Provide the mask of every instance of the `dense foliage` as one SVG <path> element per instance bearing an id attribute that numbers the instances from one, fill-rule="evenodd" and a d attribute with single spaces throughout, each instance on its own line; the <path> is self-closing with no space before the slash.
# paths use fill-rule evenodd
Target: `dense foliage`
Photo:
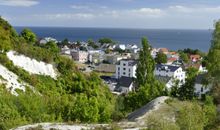
<path id="1" fill-rule="evenodd" d="M 217 21 L 215 25 L 215 29 L 213 33 L 213 37 L 210 49 L 208 55 L 208 67 L 209 73 L 212 78 L 213 88 L 213 94 L 217 102 L 220 103 L 220 93 L 219 95 L 220 89 L 220 57 L 219 59 L 220 55 L 220 21 Z"/>
<path id="2" fill-rule="evenodd" d="M 33 33 L 30 29 L 26 28 L 23 30 L 22 31 L 20 35 L 21 37 L 25 39 L 27 43 L 35 43 L 37 41 L 37 37 L 36 37 L 35 33 Z"/>
<path id="3" fill-rule="evenodd" d="M 165 63 L 167 63 L 167 58 L 166 54 L 162 53 L 159 52 L 156 57 L 155 60 L 158 64 Z"/>
<path id="4" fill-rule="evenodd" d="M 163 84 L 157 80 L 156 79 L 154 76 L 155 62 L 151 55 L 151 51 L 150 46 L 146 38 L 143 38 L 142 41 L 142 45 L 143 47 L 139 54 L 139 60 L 137 65 L 136 76 L 136 83 L 138 86 L 137 90 L 138 91 L 129 93 L 125 98 L 125 109 L 126 107 L 127 111 L 131 111 L 141 107 L 153 99 L 157 97 L 162 95 L 164 90 L 164 84 Z"/>
<path id="5" fill-rule="evenodd" d="M 4 20 L 0 17 L 0 38 L 1 42 L 0 46 L 0 50 L 4 52 L 5 51 L 7 51 L 12 48 L 12 44 L 16 42 L 17 42 L 17 38 L 18 36 L 16 32 L 12 27 L 12 26 L 8 24 L 8 22 Z"/>
<path id="6" fill-rule="evenodd" d="M 76 123 L 85 122 L 89 123 L 102 122 L 118 121 L 125 117 L 127 113 L 139 108 L 158 96 L 164 95 L 164 85 L 155 79 L 153 72 L 156 64 L 150 54 L 150 46 L 146 38 L 141 39 L 143 48 L 140 52 L 136 77 L 137 90 L 126 95 L 115 97 L 111 94 L 109 90 L 96 73 L 84 74 L 79 71 L 73 61 L 59 55 L 59 50 L 56 44 L 52 42 L 42 45 L 37 45 L 33 39 L 25 38 L 26 34 L 19 37 L 12 27 L 4 20 L 0 18 L 0 63 L 19 76 L 19 80 L 22 80 L 33 86 L 35 92 L 27 86 L 25 92 L 17 90 L 20 96 L 15 96 L 5 89 L 4 84 L 0 85 L 0 130 L 6 130 L 21 125 L 33 123 L 46 122 L 72 122 Z M 162 129 L 167 130 L 173 129 L 174 130 L 186 130 L 218 129 L 214 126 L 218 123 L 216 119 L 217 115 L 216 107 L 211 96 L 205 95 L 202 100 L 197 100 L 194 96 L 194 83 L 197 70 L 190 68 L 187 72 L 187 78 L 186 83 L 179 88 L 175 85 L 171 91 L 171 95 L 185 101 L 181 101 L 168 103 L 175 112 L 170 114 L 175 116 L 176 122 L 163 118 L 160 112 L 158 117 L 153 117 L 148 121 L 149 129 L 152 130 Z M 55 80 L 48 76 L 36 75 L 32 75 L 21 68 L 15 66 L 7 57 L 5 52 L 12 49 L 19 53 L 40 61 L 51 63 L 56 67 L 59 77 Z M 213 34 L 213 39 L 207 60 L 208 67 L 214 88 L 212 94 L 216 101 L 220 101 L 220 91 L 219 87 L 220 81 L 220 59 L 215 57 L 220 57 L 220 22 L 217 22 L 216 29 Z M 190 50 L 184 50 L 181 58 L 186 62 L 183 57 L 187 57 L 187 53 L 197 54 L 197 51 L 193 52 Z M 114 43 L 110 39 L 102 39 L 99 43 Z M 67 39 L 62 42 L 63 46 L 69 44 Z"/>
<path id="7" fill-rule="evenodd" d="M 102 44 L 100 45 L 106 44 L 104 43 L 115 44 L 115 43 L 112 39 L 108 38 L 101 38 L 101 40 L 100 38 L 98 42 Z"/>
<path id="8" fill-rule="evenodd" d="M 209 126 L 212 126 L 215 121 L 216 117 L 216 107 L 213 103 L 211 96 L 207 96 L 204 102 L 204 103 L 195 100 L 193 101 L 180 101 L 175 99 L 171 99 L 167 100 L 167 106 L 155 112 L 154 112 L 148 117 L 147 121 L 148 129 L 146 130 L 194 130 L 213 129 Z M 175 122 L 172 117 L 172 116 L 175 116 Z M 215 127 L 213 130 L 216 129 Z"/>
<path id="9" fill-rule="evenodd" d="M 26 40 L 16 34 L 8 23 L 1 19 L 0 24 L 5 26 L 0 26 L 0 32 L 2 32 L 0 42 L 1 50 L 13 49 L 19 53 L 38 60 L 52 63 L 56 68 L 59 74 L 56 80 L 53 79 L 48 76 L 36 75 L 32 75 L 21 68 L 14 66 L 12 62 L 7 57 L 5 53 L 0 53 L 0 63 L 19 76 L 19 78 L 34 87 L 35 91 L 33 91 L 28 87 L 26 87 L 26 92 L 19 91 L 19 96 L 12 95 L 0 86 L 0 93 L 0 129 L 3 130 L 11 128 L 22 124 L 44 122 L 109 122 L 113 118 L 115 99 L 109 90 L 96 73 L 92 73 L 88 75 L 83 74 L 78 70 L 73 61 L 58 54 L 59 50 L 56 44 L 52 42 L 50 42 L 44 45 L 30 44 L 26 43 Z M 7 42 L 1 42 L 7 39 Z"/>

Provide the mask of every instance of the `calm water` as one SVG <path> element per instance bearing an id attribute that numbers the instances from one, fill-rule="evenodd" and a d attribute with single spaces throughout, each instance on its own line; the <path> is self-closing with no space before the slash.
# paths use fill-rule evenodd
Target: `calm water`
<path id="1" fill-rule="evenodd" d="M 119 43 L 128 44 L 134 43 L 140 46 L 140 42 L 142 37 L 147 37 L 153 47 L 165 47 L 174 50 L 188 48 L 199 49 L 203 51 L 208 51 L 208 50 L 210 46 L 211 35 L 212 31 L 208 30 L 174 30 L 146 29 L 124 29 L 90 28 L 69 28 L 47 27 L 29 27 L 33 30 L 32 31 L 36 33 L 39 38 L 48 37 L 48 36 L 56 38 L 58 40 L 64 40 L 62 39 L 67 38 L 71 41 L 75 41 L 79 40 L 82 41 L 86 41 L 91 38 L 92 39 L 97 40 L 100 38 L 107 37 L 111 38 Z M 18 32 L 19 32 L 25 27 L 15 27 Z"/>

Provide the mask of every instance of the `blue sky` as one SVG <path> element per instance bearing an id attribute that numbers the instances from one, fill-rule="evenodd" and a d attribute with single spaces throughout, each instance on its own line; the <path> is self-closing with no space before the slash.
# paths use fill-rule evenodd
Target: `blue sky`
<path id="1" fill-rule="evenodd" d="M 214 20 L 218 20 L 220 17 L 220 0 L 0 0 L 0 15 L 4 18 L 8 20 L 12 25 L 17 26 L 50 26 L 73 27 L 103 27 L 126 28 L 157 28 L 186 29 L 206 29 L 213 28 Z"/>

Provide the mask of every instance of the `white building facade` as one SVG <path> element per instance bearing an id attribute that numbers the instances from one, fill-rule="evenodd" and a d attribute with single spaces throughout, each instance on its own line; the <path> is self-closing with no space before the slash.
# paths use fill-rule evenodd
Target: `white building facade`
<path id="1" fill-rule="evenodd" d="M 183 71 L 182 67 L 178 66 L 166 65 L 161 64 L 157 64 L 154 72 L 155 74 L 155 75 L 159 76 L 170 77 L 176 80 L 178 80 L 182 83 L 185 83 L 186 73 L 187 72 Z"/>
<path id="2" fill-rule="evenodd" d="M 84 63 L 88 61 L 88 52 L 84 51 L 72 51 L 71 54 L 72 54 L 72 58 L 76 61 L 81 62 L 79 63 Z"/>
<path id="3" fill-rule="evenodd" d="M 118 65 L 116 65 L 116 78 L 118 79 L 123 76 L 125 77 L 129 77 L 134 78 L 136 77 L 136 73 L 137 63 L 135 60 L 130 60 L 124 59 L 120 61 Z"/>

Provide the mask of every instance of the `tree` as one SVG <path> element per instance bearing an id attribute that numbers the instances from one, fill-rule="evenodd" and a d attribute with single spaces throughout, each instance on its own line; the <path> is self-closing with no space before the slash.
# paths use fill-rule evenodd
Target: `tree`
<path id="1" fill-rule="evenodd" d="M 106 44 L 104 43 L 109 43 L 114 44 L 113 40 L 109 38 L 101 38 L 100 40 L 99 38 L 99 43 L 101 43 L 101 45 Z"/>
<path id="2" fill-rule="evenodd" d="M 195 96 L 194 91 L 195 87 L 194 89 L 195 82 L 195 78 L 187 78 L 186 81 L 186 83 L 181 86 L 178 91 L 179 95 L 179 99 L 184 100 L 192 100 L 194 97 Z"/>
<path id="3" fill-rule="evenodd" d="M 207 66 L 209 74 L 212 80 L 213 87 L 212 94 L 217 102 L 220 103 L 220 72 L 220 41 L 220 21 L 217 21 L 215 25 L 215 29 L 213 33 L 212 40 L 207 59 L 208 61 L 208 66 Z"/>
<path id="4" fill-rule="evenodd" d="M 182 52 L 178 53 L 180 54 L 180 58 L 184 61 L 182 62 L 188 63 L 189 61 L 188 55 L 186 53 Z"/>
<path id="5" fill-rule="evenodd" d="M 207 96 L 206 95 L 204 104 L 203 109 L 205 115 L 205 119 L 206 123 L 205 121 L 206 127 L 207 127 L 211 126 L 215 123 L 217 118 L 215 117 L 217 117 L 217 113 L 215 104 L 213 102 L 213 98 L 211 96 Z"/>
<path id="6" fill-rule="evenodd" d="M 167 58 L 166 54 L 162 53 L 159 52 L 156 57 L 155 60 L 156 62 L 160 64 L 163 63 L 167 63 Z"/>
<path id="7" fill-rule="evenodd" d="M 148 42 L 147 38 L 142 38 L 142 47 L 143 47 L 141 51 L 139 53 L 139 60 L 137 66 L 136 75 L 137 79 L 136 77 L 136 82 L 139 86 L 143 86 L 147 84 L 145 83 L 149 83 L 153 81 L 154 76 L 155 62 L 151 55 L 151 51 L 150 46 Z"/>
<path id="8" fill-rule="evenodd" d="M 61 43 L 61 45 L 65 46 L 63 45 L 69 45 L 69 41 L 66 37 Z"/>
<path id="9" fill-rule="evenodd" d="M 95 49 L 99 48 L 98 47 L 98 45 L 96 45 L 94 41 L 91 39 L 89 39 L 88 42 L 88 46 L 90 46 Z"/>
<path id="10" fill-rule="evenodd" d="M 125 98 L 125 103 L 126 107 L 125 108 L 129 110 L 134 110 L 144 105 L 153 99 L 163 94 L 163 92 L 165 85 L 160 82 L 157 80 L 156 80 L 154 76 L 155 62 L 151 55 L 151 51 L 150 46 L 146 38 L 142 38 L 142 45 L 143 47 L 139 54 L 139 60 L 137 64 L 136 76 L 136 80 L 135 80 L 138 86 L 137 92 L 129 93 Z"/>
<path id="11" fill-rule="evenodd" d="M 25 42 L 31 43 L 35 43 L 37 41 L 37 37 L 36 37 L 35 33 L 33 33 L 30 29 L 26 28 L 19 34 L 27 41 Z"/>
<path id="12" fill-rule="evenodd" d="M 52 41 L 51 41 L 47 43 L 46 43 L 44 47 L 52 52 L 52 53 L 57 54 L 59 53 L 59 49 L 56 43 Z"/>

